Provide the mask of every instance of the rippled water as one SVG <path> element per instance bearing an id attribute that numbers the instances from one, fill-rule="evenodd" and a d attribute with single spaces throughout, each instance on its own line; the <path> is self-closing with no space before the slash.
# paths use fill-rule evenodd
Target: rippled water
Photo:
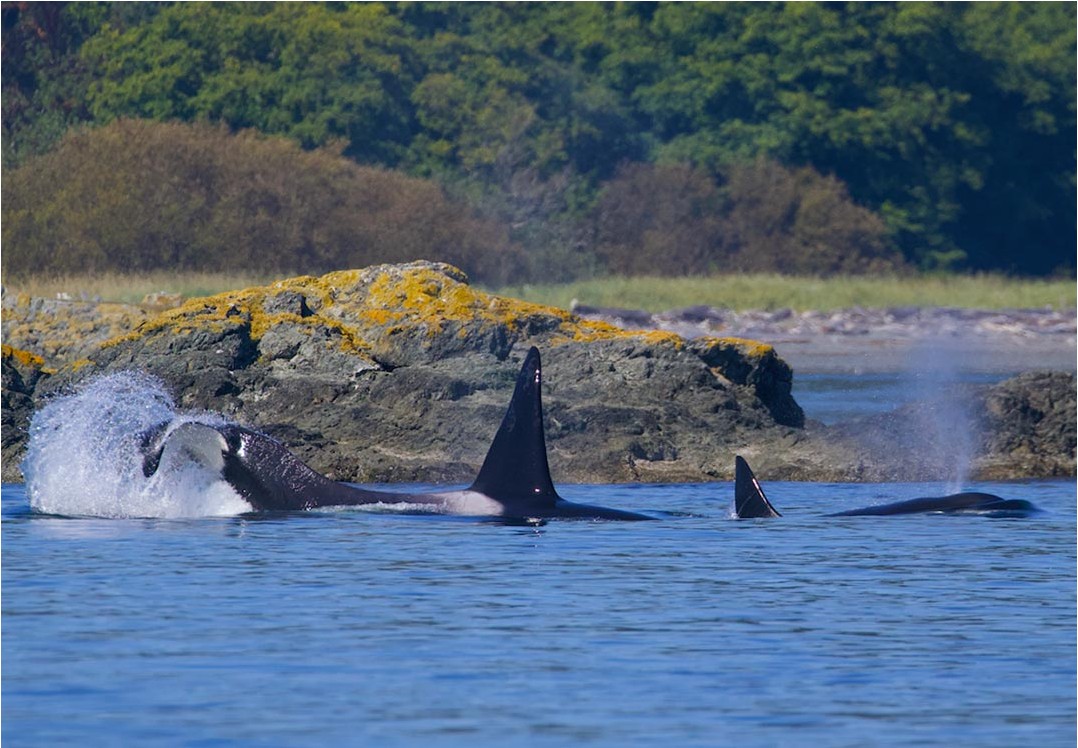
<path id="1" fill-rule="evenodd" d="M 1072 746 L 1075 738 L 1076 496 L 1072 480 L 968 486 L 1037 504 L 1047 512 L 1026 519 L 944 516 L 824 518 L 826 512 L 945 492 L 941 484 L 764 484 L 782 519 L 731 520 L 732 484 L 652 486 L 559 486 L 566 499 L 666 515 L 664 521 L 640 523 L 554 521 L 539 527 L 502 525 L 475 519 L 351 510 L 253 518 L 236 515 L 235 498 L 187 468 L 143 476 L 135 434 L 163 419 L 183 422 L 165 392 L 141 377 L 103 379 L 75 400 L 57 401 L 37 419 L 30 474 L 36 513 L 24 485 L 2 486 L 2 737 L 6 745 L 324 746 L 329 745 L 863 746 L 868 745 Z M 858 403 L 862 414 L 911 392 L 902 379 L 807 379 L 799 396 L 812 418 Z"/>
<path id="2" fill-rule="evenodd" d="M 30 513 L 24 485 L 3 486 L 3 739 L 5 745 L 335 745 L 885 745 L 1071 746 L 1075 736 L 1075 489 L 1069 480 L 976 486 L 1039 504 L 1047 513 L 1031 519 L 935 516 L 823 518 L 824 512 L 933 492 L 939 486 L 766 483 L 781 520 L 729 520 L 730 484 L 662 486 L 562 486 L 565 498 L 625 508 L 693 514 L 650 523 L 553 522 L 541 527 L 513 527 L 469 519 L 346 511 L 257 518 L 69 519 Z"/>
<path id="3" fill-rule="evenodd" d="M 993 373 L 962 371 L 935 371 L 929 370 L 915 373 L 887 371 L 858 375 L 818 373 L 798 374 L 796 380 L 796 399 L 808 417 L 830 425 L 854 418 L 886 413 L 906 404 L 936 396 L 948 386 L 974 386 L 995 384 L 1020 372 Z M 954 427 L 952 422 L 946 426 Z"/>

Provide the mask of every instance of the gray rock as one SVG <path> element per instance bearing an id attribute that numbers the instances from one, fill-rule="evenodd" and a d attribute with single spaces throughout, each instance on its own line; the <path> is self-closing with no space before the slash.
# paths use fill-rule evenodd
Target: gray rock
<path id="1" fill-rule="evenodd" d="M 0 362 L 0 471 L 3 482 L 15 482 L 23 480 L 19 466 L 28 436 L 28 426 L 35 408 L 34 395 L 38 384 L 49 375 L 42 369 L 43 359 L 4 344 Z"/>
<path id="2" fill-rule="evenodd" d="M 762 478 L 812 480 L 926 480 L 954 467 L 937 449 L 911 449 L 909 444 L 928 444 L 922 419 L 931 403 L 879 419 L 832 427 L 808 422 L 791 394 L 792 371 L 771 346 L 744 339 L 699 337 L 688 340 L 667 332 L 629 332 L 552 308 L 491 296 L 470 288 L 460 270 L 435 263 L 411 263 L 285 280 L 263 287 L 195 300 L 139 322 L 106 342 L 78 351 L 87 358 L 45 375 L 40 358 L 4 349 L 4 480 L 15 480 L 31 408 L 50 395 L 100 373 L 134 368 L 165 380 L 181 407 L 219 411 L 278 438 L 314 468 L 340 480 L 465 482 L 474 476 L 509 401 L 521 359 L 531 344 L 542 349 L 549 460 L 556 481 L 691 481 L 731 479 L 734 454 L 746 455 Z M 987 392 L 964 394 L 982 432 L 971 448 L 972 466 L 989 476 L 1074 474 L 1074 377 L 1023 378 Z M 784 323 L 788 315 L 765 315 Z M 697 309 L 686 316 L 707 317 Z"/>

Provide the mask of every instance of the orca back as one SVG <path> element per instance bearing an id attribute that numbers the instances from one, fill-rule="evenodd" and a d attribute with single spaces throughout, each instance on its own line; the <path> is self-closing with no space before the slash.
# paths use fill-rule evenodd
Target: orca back
<path id="1" fill-rule="evenodd" d="M 962 492 L 940 497 L 924 497 L 903 501 L 866 507 L 832 514 L 827 516 L 887 516 L 922 513 L 939 513 L 956 514 L 960 513 L 981 514 L 989 516 L 1026 516 L 1039 512 L 1038 508 L 1030 502 L 1023 500 L 1008 500 L 993 494 L 978 492 Z"/>
<path id="2" fill-rule="evenodd" d="M 143 437 L 144 473 L 148 476 L 157 470 L 164 450 L 171 449 L 219 474 L 236 492 L 257 510 L 303 510 L 326 506 L 384 503 L 413 503 L 437 506 L 461 514 L 489 513 L 508 518 L 551 518 L 555 517 L 626 520 L 645 520 L 654 518 L 628 511 L 571 503 L 560 498 L 552 482 L 547 458 L 541 398 L 541 367 L 539 350 L 532 346 L 525 358 L 515 384 L 514 393 L 476 479 L 467 490 L 413 494 L 367 490 L 332 481 L 303 463 L 282 444 L 268 436 L 234 424 L 185 423 L 162 437 L 163 428 L 153 429 Z"/>
<path id="3" fill-rule="evenodd" d="M 996 495 L 982 492 L 962 492 L 940 497 L 925 497 L 849 510 L 825 515 L 831 517 L 904 515 L 922 513 L 973 514 L 990 517 L 1026 517 L 1040 513 L 1040 509 L 1031 502 L 1019 499 L 1005 499 Z M 756 518 L 781 516 L 769 502 L 753 472 L 745 460 L 738 455 L 735 459 L 735 515 L 739 518 Z"/>

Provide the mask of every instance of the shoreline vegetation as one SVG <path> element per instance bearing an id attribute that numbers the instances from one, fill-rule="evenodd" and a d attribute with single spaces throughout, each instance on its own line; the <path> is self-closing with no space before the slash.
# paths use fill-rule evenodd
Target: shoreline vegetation
<path id="1" fill-rule="evenodd" d="M 1075 309 L 1077 284 L 1071 279 L 1022 279 L 993 274 L 963 275 L 863 276 L 837 276 L 826 278 L 769 274 L 727 274 L 692 278 L 616 277 L 559 284 L 532 284 L 502 287 L 495 293 L 558 307 L 570 308 L 574 299 L 579 303 L 603 307 L 624 307 L 654 312 L 699 305 L 739 310 L 761 310 L 828 311 L 847 308 L 948 307 L 990 309 L 1049 308 L 1054 310 Z"/>
<path id="2" fill-rule="evenodd" d="M 601 307 L 629 308 L 657 312 L 698 305 L 740 310 L 828 311 L 846 308 L 945 307 L 988 309 L 1076 309 L 1076 285 L 1074 279 L 1021 279 L 991 274 L 969 275 L 915 275 L 898 277 L 842 276 L 826 278 L 752 274 L 728 274 L 693 278 L 611 277 L 557 284 L 529 284 L 483 288 L 493 294 L 566 309 L 577 303 Z M 33 276 L 4 283 L 5 295 L 154 305 L 146 299 L 175 297 L 192 298 L 268 284 L 298 274 L 276 273 L 271 275 L 228 273 L 160 271 L 134 274 L 106 273 L 89 275 Z"/>
<path id="3" fill-rule="evenodd" d="M 426 258 L 452 264 L 484 288 L 618 276 L 706 277 L 714 273 L 778 273 L 805 277 L 904 276 L 914 273 L 984 273 L 1046 278 L 1075 277 L 1075 5 L 1062 3 L 209 3 L 10 3 L 3 13 L 2 272 L 8 284 L 33 275 L 173 270 L 277 275 L 298 267 L 311 274 Z M 776 301 L 695 299 L 720 304 L 972 303 L 1041 304 L 1041 300 L 955 301 L 949 287 L 938 302 L 867 297 L 800 301 L 782 288 Z"/>

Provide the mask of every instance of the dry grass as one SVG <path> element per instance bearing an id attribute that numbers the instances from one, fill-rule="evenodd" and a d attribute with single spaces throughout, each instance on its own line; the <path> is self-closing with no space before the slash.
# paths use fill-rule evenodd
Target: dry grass
<path id="1" fill-rule="evenodd" d="M 1035 308 L 1074 309 L 1077 287 L 1074 280 L 1044 280 L 1012 279 L 997 275 L 884 277 L 856 276 L 826 279 L 769 275 L 730 275 L 688 278 L 610 278 L 564 284 L 512 286 L 488 289 L 497 294 L 568 309 L 574 299 L 584 304 L 660 311 L 693 305 L 705 305 L 735 309 L 767 309 L 824 310 L 852 307 L 942 306 L 995 309 L 1008 308 Z M 188 273 L 157 272 L 127 275 L 113 273 L 89 276 L 33 277 L 8 285 L 5 279 L 6 293 L 22 293 L 53 298 L 62 292 L 70 297 L 134 303 L 155 292 L 177 293 L 187 298 L 264 285 L 290 274 Z"/>
<path id="2" fill-rule="evenodd" d="M 179 294 L 187 298 L 212 295 L 220 292 L 264 285 L 278 279 L 280 275 L 188 272 L 162 272 L 131 274 L 108 273 L 91 275 L 33 276 L 9 285 L 5 279 L 5 293 L 51 298 L 64 294 L 73 299 L 97 300 L 139 304 L 147 294 L 162 292 Z"/>

